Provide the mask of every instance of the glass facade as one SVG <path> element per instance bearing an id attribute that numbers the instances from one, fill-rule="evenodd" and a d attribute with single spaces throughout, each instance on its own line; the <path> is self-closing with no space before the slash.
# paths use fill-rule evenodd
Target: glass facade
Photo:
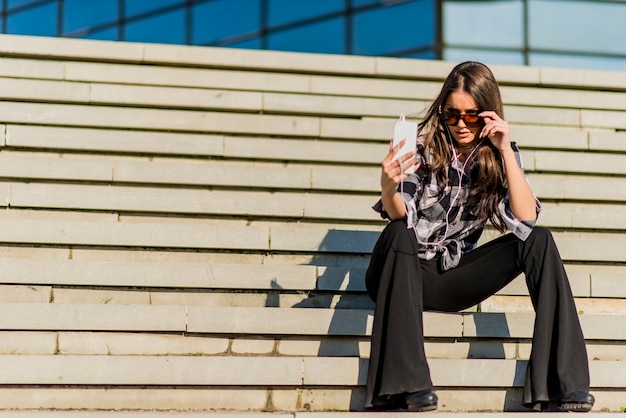
<path id="1" fill-rule="evenodd" d="M 448 0 L 443 2 L 443 59 L 454 61 L 475 59 L 490 63 L 617 70 L 626 71 L 626 1 L 561 0 L 455 1 Z M 471 26 L 466 22 L 474 22 Z"/>
<path id="2" fill-rule="evenodd" d="M 1 0 L 1 33 L 82 38 L 122 41 L 147 42 L 358 55 L 408 57 L 457 61 L 472 59 L 488 63 L 602 69 L 626 71 L 626 0 L 334 0 Z"/>

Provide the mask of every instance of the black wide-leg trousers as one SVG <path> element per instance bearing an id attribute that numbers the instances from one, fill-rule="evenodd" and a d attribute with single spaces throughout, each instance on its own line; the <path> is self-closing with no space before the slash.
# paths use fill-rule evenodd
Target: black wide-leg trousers
<path id="1" fill-rule="evenodd" d="M 408 393 L 433 388 L 424 348 L 422 312 L 426 310 L 456 312 L 473 306 L 497 292 L 521 273 L 525 273 L 529 293 L 536 313 L 531 353 L 526 376 L 523 399 L 525 405 L 559 399 L 565 394 L 578 390 L 589 391 L 588 359 L 584 340 L 568 279 L 555 243 L 549 230 L 536 226 L 524 242 L 512 234 L 504 235 L 464 255 L 458 267 L 441 272 L 437 258 L 427 261 L 418 259 L 418 244 L 413 230 L 407 228 L 403 220 L 389 222 L 376 243 L 366 275 L 366 286 L 369 294 L 376 304 L 372 334 L 365 406 L 370 406 L 373 399 L 378 396 Z"/>

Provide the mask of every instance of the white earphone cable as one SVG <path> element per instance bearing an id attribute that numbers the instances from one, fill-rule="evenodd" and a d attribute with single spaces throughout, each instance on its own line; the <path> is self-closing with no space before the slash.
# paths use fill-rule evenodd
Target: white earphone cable
<path id="1" fill-rule="evenodd" d="M 434 242 L 425 242 L 419 239 L 417 229 L 417 225 L 413 224 L 413 228 L 417 242 L 425 246 L 438 247 L 446 240 L 450 231 L 450 224 L 449 217 L 452 210 L 461 193 L 462 187 L 462 177 L 465 172 L 466 167 L 472 156 L 481 144 L 484 141 L 481 141 L 473 148 L 463 164 L 460 172 L 457 168 L 458 184 L 457 192 L 450 203 L 445 216 L 446 228 L 442 237 L 438 240 Z M 444 123 L 453 153 L 453 161 L 459 162 L 454 145 L 452 141 L 451 135 L 448 127 Z M 403 181 L 401 184 L 401 193 L 403 193 Z"/>

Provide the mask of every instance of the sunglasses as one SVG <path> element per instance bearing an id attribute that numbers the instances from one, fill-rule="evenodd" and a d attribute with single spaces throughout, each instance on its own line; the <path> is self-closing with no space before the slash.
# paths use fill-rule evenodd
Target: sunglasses
<path id="1" fill-rule="evenodd" d="M 468 127 L 481 127 L 484 122 L 479 115 L 482 111 L 472 111 L 468 113 L 463 113 L 452 111 L 445 110 L 441 112 L 441 115 L 446 124 L 451 126 L 455 126 L 460 122 L 461 118 Z"/>

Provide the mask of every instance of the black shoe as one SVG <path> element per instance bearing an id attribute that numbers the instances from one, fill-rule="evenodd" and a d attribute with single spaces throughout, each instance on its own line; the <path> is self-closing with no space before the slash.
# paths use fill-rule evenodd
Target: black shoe
<path id="1" fill-rule="evenodd" d="M 437 409 L 437 405 L 438 399 L 437 395 L 432 390 L 428 389 L 406 395 L 405 400 L 407 406 L 407 410 L 417 412 L 432 411 Z"/>
<path id="2" fill-rule="evenodd" d="M 585 391 L 576 391 L 565 395 L 561 399 L 560 405 L 561 409 L 565 411 L 580 412 L 589 412 L 592 408 L 595 402 L 594 396 L 589 393 Z"/>
<path id="3" fill-rule="evenodd" d="M 404 396 L 400 395 L 389 395 L 383 396 L 375 397 L 372 402 L 372 406 L 367 410 L 374 411 L 395 411 L 406 410 L 407 406 L 406 402 L 404 400 Z"/>

